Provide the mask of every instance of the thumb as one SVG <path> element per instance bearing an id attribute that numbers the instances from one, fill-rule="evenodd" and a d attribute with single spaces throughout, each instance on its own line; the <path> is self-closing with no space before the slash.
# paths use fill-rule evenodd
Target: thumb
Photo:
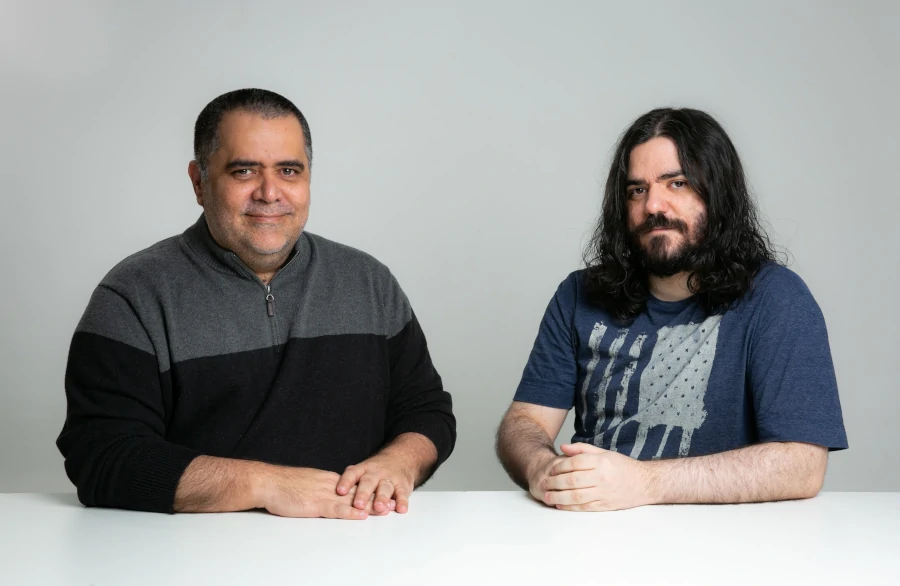
<path id="1" fill-rule="evenodd" d="M 575 443 L 573 444 L 564 444 L 560 446 L 561 451 L 568 456 L 572 456 L 584 453 L 601 453 L 605 451 L 603 449 L 587 443 Z"/>

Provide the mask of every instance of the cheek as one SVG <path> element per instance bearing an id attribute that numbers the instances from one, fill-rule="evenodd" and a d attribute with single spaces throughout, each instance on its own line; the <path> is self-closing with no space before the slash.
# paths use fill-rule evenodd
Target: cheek
<path id="1" fill-rule="evenodd" d="M 644 215 L 640 208 L 636 206 L 629 206 L 627 216 L 627 227 L 629 231 L 633 231 L 637 227 L 643 223 L 645 219 Z"/>
<path id="2" fill-rule="evenodd" d="M 218 188 L 214 194 L 215 204 L 221 211 L 228 213 L 239 213 L 243 211 L 251 197 L 253 190 L 251 185 L 232 182 L 222 183 Z"/>
<path id="3" fill-rule="evenodd" d="M 299 186 L 296 188 L 291 190 L 287 193 L 290 204 L 295 210 L 302 211 L 309 209 L 310 197 L 309 185 L 305 186 Z"/>

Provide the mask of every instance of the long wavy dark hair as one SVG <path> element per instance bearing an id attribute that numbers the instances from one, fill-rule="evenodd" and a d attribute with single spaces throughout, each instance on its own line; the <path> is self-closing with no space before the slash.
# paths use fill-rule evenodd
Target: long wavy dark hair
<path id="1" fill-rule="evenodd" d="M 697 249 L 690 257 L 691 275 L 687 285 L 707 310 L 713 312 L 728 308 L 748 292 L 755 276 L 767 261 L 777 262 L 777 255 L 759 220 L 757 209 L 748 190 L 742 165 L 735 147 L 722 127 L 709 115 L 699 110 L 663 108 L 654 110 L 640 117 L 622 136 L 616 149 L 606 184 L 601 217 L 584 254 L 586 266 L 585 285 L 589 300 L 607 310 L 617 319 L 628 322 L 645 309 L 649 292 L 647 271 L 627 226 L 627 184 L 630 155 L 635 147 L 657 137 L 668 137 L 675 143 L 681 165 L 689 184 L 705 202 L 707 229 Z"/>

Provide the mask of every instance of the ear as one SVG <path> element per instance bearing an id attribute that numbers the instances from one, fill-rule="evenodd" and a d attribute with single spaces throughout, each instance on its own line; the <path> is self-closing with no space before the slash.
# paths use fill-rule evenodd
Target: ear
<path id="1" fill-rule="evenodd" d="M 189 163 L 188 172 L 194 191 L 198 205 L 203 206 L 202 174 L 197 161 L 193 160 Z"/>

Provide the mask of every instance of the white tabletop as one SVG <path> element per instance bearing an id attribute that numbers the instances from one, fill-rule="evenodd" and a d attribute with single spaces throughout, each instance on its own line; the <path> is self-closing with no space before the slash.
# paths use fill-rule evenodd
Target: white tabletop
<path id="1" fill-rule="evenodd" d="M 0 494 L 0 585 L 82 585 L 317 584 L 366 586 L 370 584 L 539 584 L 543 585 L 680 584 L 900 584 L 900 493 L 823 493 L 813 500 L 752 505 L 706 506 L 657 506 L 610 513 L 570 513 L 542 507 L 522 492 L 416 492 L 408 514 L 368 519 L 362 522 L 279 518 L 260 512 L 190 515 L 169 515 L 83 508 L 73 495 Z"/>

